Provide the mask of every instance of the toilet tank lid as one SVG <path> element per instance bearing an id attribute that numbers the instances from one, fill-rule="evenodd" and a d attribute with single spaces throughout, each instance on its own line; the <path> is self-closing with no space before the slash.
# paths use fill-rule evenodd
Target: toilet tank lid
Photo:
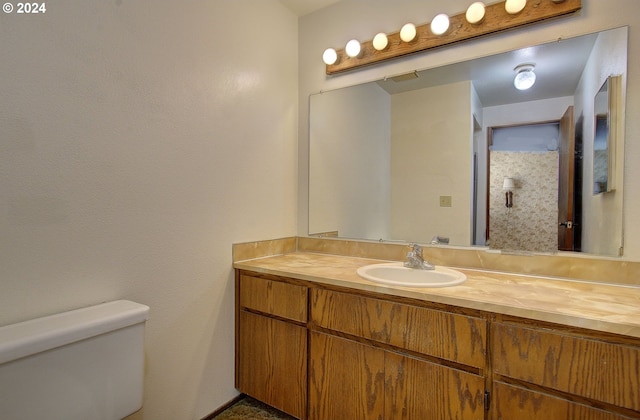
<path id="1" fill-rule="evenodd" d="M 0 327 L 0 364 L 8 362 L 24 357 L 133 325 L 145 322 L 148 318 L 149 306 L 125 300 L 118 300 L 25 321 Z"/>

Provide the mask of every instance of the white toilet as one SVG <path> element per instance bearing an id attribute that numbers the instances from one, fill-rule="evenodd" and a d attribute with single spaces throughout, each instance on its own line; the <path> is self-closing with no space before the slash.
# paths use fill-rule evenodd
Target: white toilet
<path id="1" fill-rule="evenodd" d="M 144 328 L 150 307 L 125 300 L 120 300 L 0 327 L 0 418 L 7 420 L 119 420 L 136 411 L 142 406 L 144 357 Z"/>

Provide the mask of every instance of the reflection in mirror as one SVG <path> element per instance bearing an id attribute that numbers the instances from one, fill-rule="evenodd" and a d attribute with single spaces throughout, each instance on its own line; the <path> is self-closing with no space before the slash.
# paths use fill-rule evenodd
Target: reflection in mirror
<path id="1" fill-rule="evenodd" d="M 619 85 L 619 76 L 610 76 L 605 81 L 595 97 L 594 102 L 594 138 L 593 177 L 594 183 L 593 194 L 598 194 L 606 192 L 610 192 L 614 190 L 615 163 L 616 135 L 615 123 L 618 110 L 617 102 Z"/>
<path id="2" fill-rule="evenodd" d="M 559 176 L 559 141 L 561 131 L 559 121 L 546 123 L 521 125 L 504 127 L 493 127 L 489 129 L 489 169 L 490 203 L 489 235 L 491 248 L 531 251 L 552 252 L 559 248 L 558 240 Z M 505 192 L 511 193 L 511 206 L 505 206 Z M 573 124 L 568 119 L 567 123 L 573 128 Z M 563 141 L 569 140 L 567 135 Z M 504 184 L 507 179 L 511 181 Z"/>
<path id="3" fill-rule="evenodd" d="M 608 103 L 608 78 L 595 96 L 594 104 L 595 124 L 594 146 L 593 169 L 594 186 L 593 193 L 598 194 L 608 191 L 608 175 L 609 171 L 608 158 L 608 142 L 609 126 Z"/>
<path id="4" fill-rule="evenodd" d="M 561 205 L 557 196 L 548 205 L 555 217 L 551 234 L 558 238 L 557 248 L 618 256 L 622 245 L 622 191 L 618 190 L 605 200 L 594 200 L 591 193 L 594 135 L 593 98 L 608 74 L 621 74 L 624 88 L 627 58 L 627 31 L 625 27 L 465 62 L 313 95 L 310 100 L 309 234 L 347 238 L 428 243 L 437 237 L 446 238 L 455 246 L 490 245 L 490 230 L 506 212 L 503 180 L 491 181 L 489 132 L 494 128 L 545 123 L 559 124 L 570 106 L 583 124 L 581 141 L 570 147 L 584 147 L 575 154 L 580 162 L 570 161 L 558 140 L 535 138 L 534 142 L 554 145 L 557 164 L 552 164 L 551 183 L 562 184 L 566 171 L 560 168 L 564 158 L 571 168 L 586 168 L 577 173 L 567 191 L 559 192 L 580 201 L 579 205 L 557 212 Z M 503 168 L 516 181 L 510 218 L 518 217 L 526 224 L 532 209 L 519 200 L 534 187 L 514 169 Z M 534 88 L 520 92 L 513 87 L 514 68 L 523 62 L 534 63 L 537 79 Z M 570 239 L 563 246 L 565 234 L 577 224 L 581 225 L 581 246 L 576 247 Z M 492 199 L 495 189 L 501 203 L 497 214 L 492 214 Z M 582 221 L 573 220 L 574 208 L 581 208 Z M 537 232 L 523 233 L 521 243 L 528 243 L 528 236 Z M 620 144 L 616 155 L 619 162 L 624 148 Z M 623 115 L 618 115 L 618 124 L 623 127 Z M 526 165 L 536 167 L 536 163 L 524 161 Z M 579 184 L 588 189 L 584 195 Z M 572 133 L 576 125 L 571 118 Z M 546 248 L 530 251 L 550 251 Z"/>

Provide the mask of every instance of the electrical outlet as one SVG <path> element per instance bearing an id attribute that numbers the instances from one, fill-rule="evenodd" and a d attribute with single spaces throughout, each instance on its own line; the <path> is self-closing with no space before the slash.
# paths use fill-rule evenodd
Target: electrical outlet
<path id="1" fill-rule="evenodd" d="M 452 197 L 450 196 L 440 196 L 440 207 L 452 207 Z"/>

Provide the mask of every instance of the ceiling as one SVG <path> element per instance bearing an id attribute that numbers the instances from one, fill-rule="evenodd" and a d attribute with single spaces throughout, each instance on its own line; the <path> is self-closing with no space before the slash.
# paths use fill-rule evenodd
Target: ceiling
<path id="1" fill-rule="evenodd" d="M 397 82 L 390 78 L 378 83 L 391 94 L 416 89 L 468 80 L 472 81 L 483 106 L 492 106 L 566 96 L 573 96 L 598 34 L 591 34 L 535 46 L 500 54 L 417 72 L 419 77 Z M 515 67 L 524 63 L 535 64 L 536 84 L 528 91 L 519 91 L 512 85 L 515 74 Z"/>
<path id="2" fill-rule="evenodd" d="M 341 0 L 281 0 L 279 1 L 292 11 L 298 16 L 302 16 L 323 8 L 332 4 L 336 3 Z"/>

